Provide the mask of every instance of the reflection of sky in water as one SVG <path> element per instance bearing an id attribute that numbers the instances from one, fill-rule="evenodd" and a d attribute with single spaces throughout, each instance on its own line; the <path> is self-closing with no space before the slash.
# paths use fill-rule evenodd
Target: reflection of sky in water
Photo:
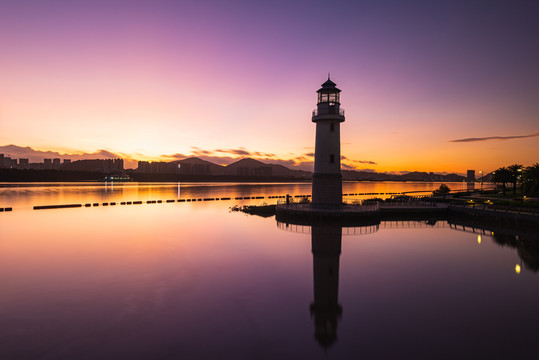
<path id="1" fill-rule="evenodd" d="M 0 205 L 4 207 L 23 208 L 30 208 L 37 205 L 49 205 L 96 202 L 151 200 L 162 200 L 182 198 L 223 197 L 265 196 L 290 194 L 295 195 L 304 195 L 311 194 L 311 183 L 306 182 L 300 183 L 109 183 L 41 183 L 37 185 L 28 183 L 0 183 Z M 363 193 L 414 192 L 410 195 L 422 194 L 416 192 L 421 191 L 429 193 L 439 187 L 441 183 L 409 182 L 343 182 L 343 193 Z M 371 198 L 375 196 L 385 198 L 392 195 L 369 195 L 360 196 L 345 196 L 346 200 Z M 466 183 L 447 183 L 452 190 L 462 190 L 466 188 Z"/>
<path id="2" fill-rule="evenodd" d="M 535 348 L 535 330 L 539 317 L 536 306 L 539 295 L 537 276 L 518 256 L 534 250 L 513 248 L 514 237 L 454 230 L 441 221 L 434 226 L 394 227 L 395 223 L 382 223 L 378 229 L 363 235 L 343 235 L 340 259 L 338 301 L 342 308 L 342 316 L 338 322 L 337 339 L 325 355 L 314 337 L 314 322 L 309 312 L 313 299 L 313 255 L 311 251 L 311 235 L 278 229 L 274 220 L 227 212 L 231 202 L 164 204 L 41 211 L 16 211 L 0 214 L 0 285 L 0 359 L 48 357 L 53 359 L 138 358 L 224 358 L 306 358 L 389 357 L 426 358 L 457 358 L 493 356 L 518 357 Z M 516 264 L 522 267 L 519 275 L 515 271 Z"/>

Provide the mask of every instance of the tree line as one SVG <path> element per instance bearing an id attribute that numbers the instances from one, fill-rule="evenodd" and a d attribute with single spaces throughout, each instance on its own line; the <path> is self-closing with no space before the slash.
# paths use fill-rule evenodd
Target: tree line
<path id="1" fill-rule="evenodd" d="M 492 182 L 498 184 L 502 184 L 503 195 L 506 195 L 506 188 L 507 184 L 513 184 L 513 194 L 516 194 L 517 187 L 520 185 L 522 190 L 523 195 L 539 195 L 539 163 L 536 163 L 526 168 L 519 164 L 514 164 L 506 167 L 502 167 L 496 170 L 492 174 Z"/>

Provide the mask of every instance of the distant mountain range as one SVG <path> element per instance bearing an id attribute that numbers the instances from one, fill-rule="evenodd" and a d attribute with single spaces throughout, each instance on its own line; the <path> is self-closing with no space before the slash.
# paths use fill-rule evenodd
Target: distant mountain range
<path id="1" fill-rule="evenodd" d="M 416 181 L 439 182 L 458 182 L 466 180 L 466 177 L 458 174 L 441 174 L 422 172 L 410 172 L 403 174 L 393 174 L 372 172 L 358 171 L 343 170 L 341 171 L 344 180 L 373 181 Z"/>
<path id="2" fill-rule="evenodd" d="M 177 168 L 180 164 L 180 174 L 198 176 L 216 176 L 251 177 L 293 179 L 302 179 L 307 180 L 312 178 L 312 172 L 301 170 L 294 170 L 282 165 L 267 163 L 250 158 L 241 159 L 228 165 L 220 165 L 194 157 L 160 164 L 167 164 L 166 168 Z M 458 174 L 440 174 L 428 172 L 405 172 L 401 174 L 381 173 L 368 171 L 342 170 L 343 180 L 370 181 L 435 181 L 456 182 L 466 180 L 466 177 Z M 42 162 L 44 157 L 51 158 L 69 158 L 74 161 L 86 159 L 107 159 L 120 158 L 121 154 L 115 154 L 105 150 L 101 150 L 91 153 L 62 154 L 57 152 L 35 150 L 29 147 L 22 147 L 15 145 L 0 146 L 0 152 L 15 158 L 24 157 L 37 162 Z M 130 159 L 131 166 L 136 164 L 135 160 Z M 155 173 L 164 173 L 159 170 Z"/>
<path id="3" fill-rule="evenodd" d="M 245 158 L 225 166 L 218 165 L 195 157 L 185 159 L 173 162 L 175 164 L 180 164 L 181 173 L 188 175 L 210 175 L 219 176 L 226 175 L 230 176 L 271 177 L 302 179 L 312 179 L 312 172 L 300 170 L 293 170 L 281 165 L 266 163 L 250 158 Z M 411 172 L 403 174 L 394 174 L 360 171 L 346 170 L 342 170 L 343 180 L 370 181 L 396 181 L 459 182 L 467 179 L 466 177 L 456 174 L 441 174 L 422 172 Z"/>
<path id="4" fill-rule="evenodd" d="M 180 173 L 186 175 L 224 176 L 265 177 L 291 178 L 294 179 L 308 179 L 312 178 L 312 173 L 307 171 L 290 169 L 282 165 L 264 163 L 258 160 L 247 158 L 242 159 L 225 166 L 220 165 L 194 157 L 185 159 L 171 162 L 171 164 L 180 164 Z"/>

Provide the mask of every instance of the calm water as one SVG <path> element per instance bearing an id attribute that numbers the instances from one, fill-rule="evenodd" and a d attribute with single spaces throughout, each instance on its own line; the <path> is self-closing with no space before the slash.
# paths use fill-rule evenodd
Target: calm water
<path id="1" fill-rule="evenodd" d="M 14 212 L 0 213 L 0 359 L 260 359 L 509 358 L 529 359 L 536 352 L 539 297 L 537 235 L 515 230 L 491 232 L 445 221 L 383 222 L 378 226 L 343 229 L 321 225 L 310 228 L 276 223 L 275 219 L 243 215 L 227 210 L 238 201 L 151 204 L 33 211 L 32 205 L 177 198 L 177 184 L 128 184 L 111 189 L 93 184 L 61 184 L 14 187 L 4 184 L 0 191 L 0 207 L 13 206 Z M 231 184 L 182 184 L 179 197 L 252 196 L 310 193 L 310 184 L 249 185 Z M 439 184 L 405 183 L 346 183 L 344 192 L 397 192 L 437 188 Z M 265 198 L 250 203 L 271 202 Z"/>
<path id="2" fill-rule="evenodd" d="M 232 197 L 286 195 L 303 195 L 311 193 L 311 184 L 306 182 L 298 183 L 172 183 L 100 183 L 96 182 L 78 183 L 0 183 L 0 207 L 11 207 L 21 209 L 30 209 L 36 205 L 48 205 L 97 202 L 176 199 L 181 198 Z M 410 192 L 410 195 L 427 194 L 438 188 L 441 183 L 437 182 L 430 183 L 418 182 L 343 182 L 343 193 L 369 193 Z M 446 183 L 453 190 L 466 190 L 466 183 Z M 373 194 L 363 196 L 348 196 L 344 199 L 361 199 L 374 197 Z M 392 195 L 375 195 L 383 199 Z M 265 202 L 273 203 L 266 198 Z"/>

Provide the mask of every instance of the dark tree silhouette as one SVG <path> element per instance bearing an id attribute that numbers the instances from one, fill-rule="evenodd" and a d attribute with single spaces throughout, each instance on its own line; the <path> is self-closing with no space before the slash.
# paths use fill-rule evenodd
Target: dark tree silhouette
<path id="1" fill-rule="evenodd" d="M 511 172 L 510 170 L 505 167 L 502 167 L 493 172 L 492 182 L 496 183 L 497 184 L 502 184 L 503 195 L 505 196 L 506 192 L 506 185 L 507 183 L 512 181 Z"/>
<path id="2" fill-rule="evenodd" d="M 523 173 L 522 185 L 523 189 L 523 193 L 530 195 L 535 195 L 539 194 L 539 162 L 532 165 L 527 167 L 526 167 Z"/>
<path id="3" fill-rule="evenodd" d="M 522 172 L 523 166 L 519 164 L 514 164 L 507 167 L 510 172 L 511 176 L 511 182 L 513 185 L 513 193 L 515 196 L 516 192 L 517 184 L 520 179 L 521 175 L 522 177 Z"/>
<path id="4" fill-rule="evenodd" d="M 447 194 L 451 191 L 449 187 L 445 184 L 441 184 L 439 188 L 434 191 L 433 194 Z"/>

